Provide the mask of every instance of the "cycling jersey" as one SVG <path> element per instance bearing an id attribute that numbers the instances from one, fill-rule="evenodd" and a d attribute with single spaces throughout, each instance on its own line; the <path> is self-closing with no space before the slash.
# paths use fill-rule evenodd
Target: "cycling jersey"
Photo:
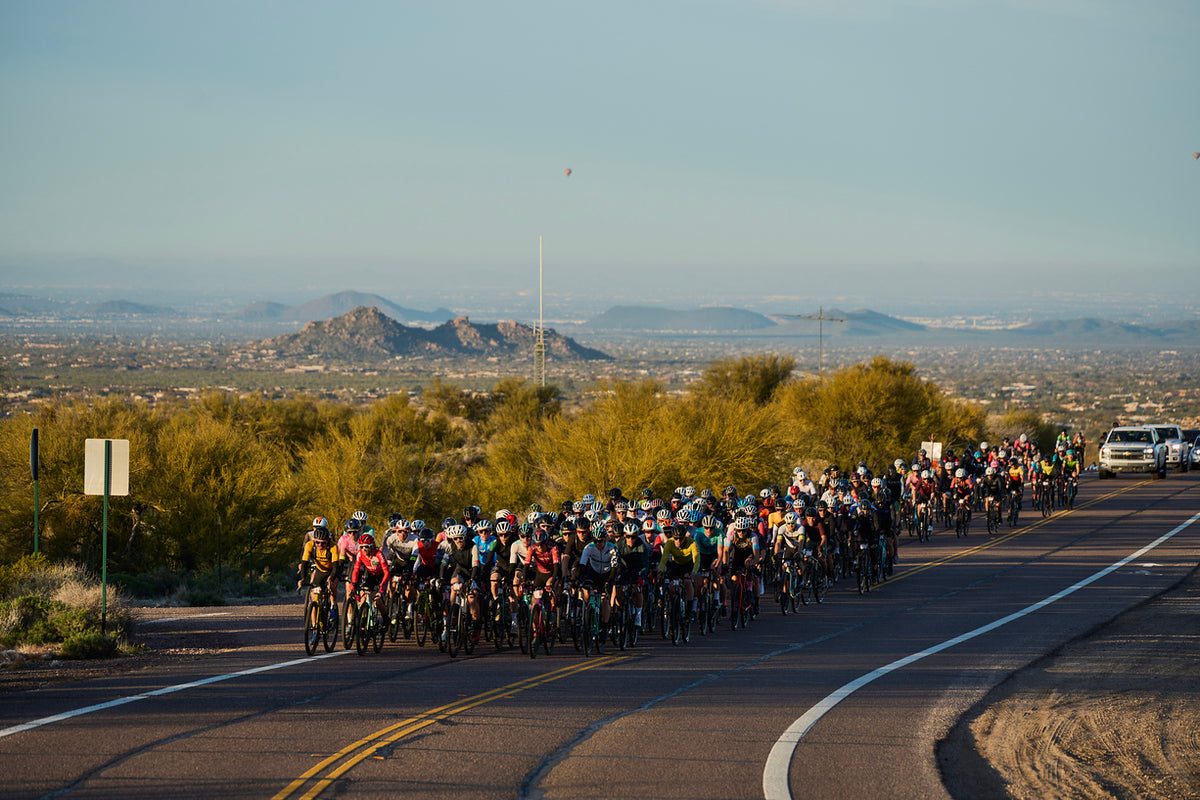
<path id="1" fill-rule="evenodd" d="M 307 564 L 311 563 L 316 570 L 326 573 L 332 572 L 333 568 L 337 563 L 339 558 L 339 552 L 336 545 L 330 545 L 323 548 L 317 547 L 315 541 L 310 540 L 305 544 L 302 557 L 302 563 Z"/>
<path id="2" fill-rule="evenodd" d="M 390 576 L 390 572 L 387 562 L 382 553 L 378 550 L 368 554 L 365 549 L 360 548 L 354 563 L 351 579 L 351 583 L 357 585 L 360 580 L 364 580 L 369 588 L 374 588 L 386 582 Z"/>
<path id="3" fill-rule="evenodd" d="M 668 564 L 673 564 L 689 572 L 694 570 L 695 566 L 699 561 L 699 550 L 694 540 L 686 536 L 682 541 L 682 546 L 677 546 L 674 539 L 669 540 L 665 543 L 659 563 L 659 571 L 665 570 Z"/>

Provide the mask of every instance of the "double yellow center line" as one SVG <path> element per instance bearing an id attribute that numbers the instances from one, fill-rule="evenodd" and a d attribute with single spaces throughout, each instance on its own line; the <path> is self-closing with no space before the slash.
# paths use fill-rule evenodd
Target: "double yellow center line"
<path id="1" fill-rule="evenodd" d="M 611 665 L 632 657 L 612 655 L 536 676 L 430 710 L 375 732 L 349 745 L 315 765 L 274 796 L 271 800 L 285 800 L 329 769 L 299 800 L 310 800 L 316 797 L 332 783 L 355 766 L 385 747 L 428 726 L 475 707 L 548 683 L 572 676 L 599 667 Z"/>

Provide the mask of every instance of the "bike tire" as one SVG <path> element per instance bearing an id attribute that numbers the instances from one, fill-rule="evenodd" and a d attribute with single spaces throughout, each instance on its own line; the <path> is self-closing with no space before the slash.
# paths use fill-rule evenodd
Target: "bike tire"
<path id="1" fill-rule="evenodd" d="M 459 608 L 459 617 L 460 621 L 459 632 L 460 650 L 467 655 L 471 655 L 474 650 L 476 642 L 475 636 L 476 628 L 476 621 L 471 618 L 465 597 L 460 599 Z"/>
<path id="2" fill-rule="evenodd" d="M 419 647 L 424 647 L 427 637 L 432 629 L 432 622 L 427 603 L 418 602 L 414 622 L 416 640 Z"/>
<path id="3" fill-rule="evenodd" d="M 822 604 L 828 587 L 827 579 L 822 569 L 818 566 L 814 566 L 813 571 L 813 579 L 812 594 L 817 604 Z"/>
<path id="4" fill-rule="evenodd" d="M 528 653 L 531 659 L 536 659 L 538 649 L 541 645 L 541 640 L 544 635 L 544 612 L 540 602 L 531 608 L 529 619 L 529 649 Z"/>
<path id="5" fill-rule="evenodd" d="M 368 634 L 369 611 L 365 602 L 359 604 L 356 608 L 355 642 L 358 655 L 364 656 L 369 645 Z"/>
<path id="6" fill-rule="evenodd" d="M 335 607 L 329 599 L 327 595 L 323 595 L 320 612 L 320 616 L 324 621 L 321 627 L 321 637 L 325 652 L 332 652 L 336 645 L 338 634 L 338 626 L 336 616 L 333 612 Z"/>
<path id="7" fill-rule="evenodd" d="M 358 625 L 357 605 L 353 603 L 352 599 L 348 598 L 343 611 L 342 625 L 343 637 L 343 649 L 348 650 L 356 647 L 356 641 Z"/>
<path id="8" fill-rule="evenodd" d="M 377 654 L 381 652 L 383 647 L 386 636 L 386 631 L 380 628 L 376 624 L 372 637 L 372 646 L 373 652 Z"/>
<path id="9" fill-rule="evenodd" d="M 528 654 L 530 647 L 531 636 L 529 607 L 523 600 L 519 600 L 517 615 L 517 636 L 519 648 L 522 654 Z"/>
<path id="10" fill-rule="evenodd" d="M 462 623 L 460 615 L 460 607 L 457 602 L 450 604 L 449 613 L 449 617 L 445 633 L 445 651 L 452 659 L 457 656 L 460 644 L 459 633 Z"/>
<path id="11" fill-rule="evenodd" d="M 584 605 L 582 626 L 583 650 L 585 657 L 591 657 L 595 642 L 593 633 L 594 617 L 593 605 L 589 602 Z"/>
<path id="12" fill-rule="evenodd" d="M 305 603 L 304 614 L 304 644 L 306 654 L 311 656 L 315 654 L 320 636 L 318 615 L 319 610 L 310 597 Z"/>

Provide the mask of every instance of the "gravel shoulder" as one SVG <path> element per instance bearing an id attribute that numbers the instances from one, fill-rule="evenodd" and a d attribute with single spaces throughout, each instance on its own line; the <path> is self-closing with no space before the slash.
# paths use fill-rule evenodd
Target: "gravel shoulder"
<path id="1" fill-rule="evenodd" d="M 1092 634 L 1068 644 L 1004 681 L 964 717 L 939 746 L 938 758 L 947 788 L 955 799 L 1014 798 L 1021 800 L 1124 798 L 1151 800 L 1200 799 L 1200 570 L 1196 570 L 1171 590 L 1126 612 Z"/>

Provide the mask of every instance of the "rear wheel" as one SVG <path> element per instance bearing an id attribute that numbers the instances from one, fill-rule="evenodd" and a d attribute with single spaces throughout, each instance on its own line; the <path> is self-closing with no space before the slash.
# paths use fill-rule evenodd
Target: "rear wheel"
<path id="1" fill-rule="evenodd" d="M 449 611 L 449 615 L 446 632 L 444 632 L 445 646 L 445 650 L 452 659 L 457 656 L 460 643 L 460 630 L 464 622 L 461 617 L 459 604 L 456 602 L 451 604 Z"/>
<path id="2" fill-rule="evenodd" d="M 348 598 L 344 607 L 342 624 L 343 632 L 343 645 L 344 649 L 348 650 L 355 647 L 358 628 L 358 608 L 351 598 Z"/>
<path id="3" fill-rule="evenodd" d="M 422 647 L 425 645 L 426 639 L 432 628 L 432 621 L 430 612 L 427 604 L 418 603 L 414 623 L 417 642 L 418 646 Z"/>
<path id="4" fill-rule="evenodd" d="M 368 628 L 369 613 L 369 607 L 365 601 L 356 607 L 356 612 L 355 639 L 357 651 L 360 656 L 364 655 L 369 645 L 369 636 L 371 632 Z"/>

